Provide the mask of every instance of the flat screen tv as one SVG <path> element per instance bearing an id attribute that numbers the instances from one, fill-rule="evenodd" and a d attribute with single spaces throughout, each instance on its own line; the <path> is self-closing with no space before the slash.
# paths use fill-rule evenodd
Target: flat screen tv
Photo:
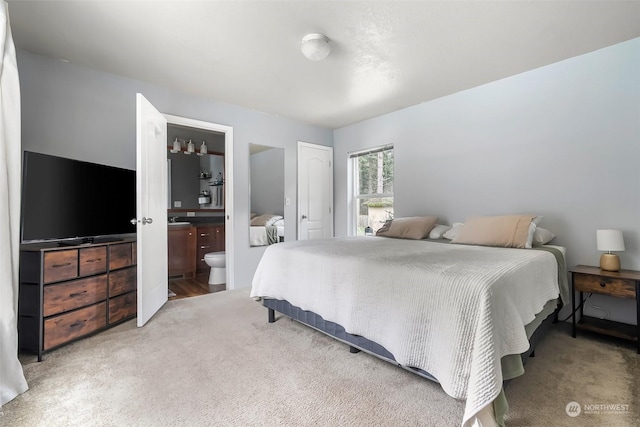
<path id="1" fill-rule="evenodd" d="M 62 244 L 71 244 L 118 240 L 118 236 L 136 232 L 136 227 L 129 221 L 136 216 L 136 171 L 38 153 L 25 151 L 23 162 L 22 200 L 21 209 L 21 242 L 26 243 L 39 241 L 58 240 Z"/>

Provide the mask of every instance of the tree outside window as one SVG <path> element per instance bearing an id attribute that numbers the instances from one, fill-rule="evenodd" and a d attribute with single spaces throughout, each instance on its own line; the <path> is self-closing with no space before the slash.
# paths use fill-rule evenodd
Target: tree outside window
<path id="1" fill-rule="evenodd" d="M 388 220 L 393 219 L 394 209 L 393 186 L 394 167 L 393 146 L 388 146 L 350 155 L 354 174 L 354 187 L 353 191 L 354 199 L 354 207 L 355 235 L 364 235 L 366 227 L 371 227 L 374 234 Z"/>

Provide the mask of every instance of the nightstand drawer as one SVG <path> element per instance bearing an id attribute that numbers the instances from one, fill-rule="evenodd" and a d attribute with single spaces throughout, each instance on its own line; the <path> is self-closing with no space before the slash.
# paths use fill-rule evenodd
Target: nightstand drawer
<path id="1" fill-rule="evenodd" d="M 587 274 L 578 273 L 574 273 L 574 283 L 576 291 L 604 294 L 618 297 L 636 299 L 635 282 L 632 280 L 626 279 L 605 277 Z"/>

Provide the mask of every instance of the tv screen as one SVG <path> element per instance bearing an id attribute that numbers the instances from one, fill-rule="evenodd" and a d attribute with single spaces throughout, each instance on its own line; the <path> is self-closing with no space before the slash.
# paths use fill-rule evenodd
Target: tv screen
<path id="1" fill-rule="evenodd" d="M 81 238 L 87 241 L 97 237 L 135 233 L 136 227 L 129 222 L 136 217 L 136 171 L 26 151 L 25 150 L 23 167 L 21 230 L 21 239 L 23 243 L 46 240 L 76 239 Z"/>

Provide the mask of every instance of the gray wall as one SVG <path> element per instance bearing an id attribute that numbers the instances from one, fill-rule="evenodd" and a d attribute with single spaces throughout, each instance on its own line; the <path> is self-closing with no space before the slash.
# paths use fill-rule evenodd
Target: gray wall
<path id="1" fill-rule="evenodd" d="M 285 216 L 295 218 L 296 196 L 296 172 L 297 142 L 301 140 L 332 146 L 332 130 L 303 123 L 179 92 L 138 81 L 116 76 L 18 50 L 17 54 L 21 85 L 22 107 L 22 133 L 23 149 L 133 169 L 136 167 L 135 94 L 140 92 L 163 113 L 230 126 L 234 127 L 234 175 L 233 180 L 235 227 L 233 231 L 235 241 L 236 287 L 250 287 L 253 274 L 265 248 L 249 248 L 248 224 L 249 218 L 249 142 L 285 148 L 285 194 L 292 199 L 291 205 L 285 208 Z M 285 232 L 287 240 L 295 240 L 296 221 L 288 221 Z"/>
<path id="2" fill-rule="evenodd" d="M 347 235 L 347 156 L 351 151 L 393 143 L 395 147 L 395 211 L 397 217 L 427 214 L 437 215 L 448 224 L 476 215 L 531 213 L 545 216 L 541 225 L 558 235 L 554 243 L 568 247 L 568 266 L 579 264 L 598 265 L 600 253 L 596 249 L 596 228 L 622 229 L 627 250 L 619 255 L 623 268 L 640 269 L 640 43 L 640 38 L 617 45 L 343 128 L 334 132 L 336 235 Z M 635 323 L 633 302 L 594 296 L 593 302 L 611 309 L 610 318 Z M 601 311 L 587 308 L 591 314 L 602 315 Z"/>
<path id="3" fill-rule="evenodd" d="M 259 214 L 271 214 L 284 215 L 284 153 L 282 149 L 269 149 L 258 153 L 252 154 L 250 160 L 250 170 L 251 180 L 250 184 L 251 204 L 251 212 Z"/>

